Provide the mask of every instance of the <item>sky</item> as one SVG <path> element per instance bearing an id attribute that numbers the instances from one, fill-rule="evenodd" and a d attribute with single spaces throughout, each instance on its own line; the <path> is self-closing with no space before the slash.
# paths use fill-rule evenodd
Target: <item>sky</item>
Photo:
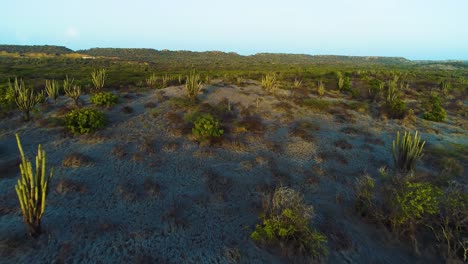
<path id="1" fill-rule="evenodd" d="M 274 0 L 165 0 L 5 0 L 0 0 L 0 44 L 37 45 L 60 45 L 76 50 L 96 47 L 139 48 L 203 51 L 214 50 L 232 52 L 247 55 L 263 52 L 308 54 L 315 55 L 390 56 L 404 57 L 415 60 L 468 60 L 468 0 L 284 0 L 280 1 Z"/>

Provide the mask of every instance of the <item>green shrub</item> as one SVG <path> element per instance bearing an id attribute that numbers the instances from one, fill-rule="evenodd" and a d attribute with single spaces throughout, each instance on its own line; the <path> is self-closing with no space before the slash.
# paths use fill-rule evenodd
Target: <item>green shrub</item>
<path id="1" fill-rule="evenodd" d="M 431 94 L 429 98 L 423 105 L 424 109 L 425 107 L 425 112 L 423 113 L 423 117 L 424 119 L 437 122 L 441 122 L 445 120 L 447 115 L 445 110 L 443 109 L 440 97 L 435 94 Z"/>
<path id="2" fill-rule="evenodd" d="M 65 124 L 70 131 L 75 134 L 83 134 L 95 131 L 104 127 L 105 123 L 105 119 L 104 114 L 96 110 L 92 109 L 75 109 L 68 113 L 65 117 Z"/>
<path id="3" fill-rule="evenodd" d="M 398 130 L 396 140 L 393 141 L 391 149 L 394 162 L 396 170 L 402 172 L 408 172 L 413 170 L 415 166 L 417 161 L 422 157 L 422 152 L 426 141 L 421 142 L 421 138 L 416 130 L 414 137 L 411 137 L 411 133 L 405 132 L 402 138 L 400 137 L 400 133 Z"/>
<path id="4" fill-rule="evenodd" d="M 391 223 L 395 230 L 405 229 L 409 228 L 414 229 L 416 225 L 427 220 L 427 216 L 436 215 L 439 211 L 439 200 L 442 195 L 442 191 L 438 187 L 434 186 L 430 183 L 424 182 L 416 182 L 414 183 L 407 180 L 404 180 L 400 187 L 396 188 L 393 196 L 390 201 L 391 210 L 393 211 L 390 218 Z"/>
<path id="5" fill-rule="evenodd" d="M 258 243 L 268 244 L 291 248 L 297 253 L 304 254 L 309 254 L 315 257 L 323 255 L 327 253 L 326 244 L 327 240 L 326 236 L 317 231 L 312 229 L 309 225 L 313 215 L 313 207 L 305 205 L 302 195 L 294 190 L 286 187 L 283 187 L 276 190 L 269 204 L 265 214 L 262 217 L 262 224 L 257 224 L 255 229 L 251 234 L 251 238 Z"/>
<path id="6" fill-rule="evenodd" d="M 0 111 L 6 111 L 11 109 L 14 108 L 15 104 L 15 93 L 13 87 L 10 83 L 9 85 L 0 85 Z"/>
<path id="7" fill-rule="evenodd" d="M 198 139 L 203 140 L 208 139 L 214 137 L 220 137 L 224 132 L 219 126 L 219 121 L 214 119 L 210 114 L 206 114 L 198 116 L 194 122 L 192 130 L 193 135 L 197 137 Z"/>
<path id="8" fill-rule="evenodd" d="M 402 118 L 406 115 L 407 111 L 407 106 L 405 102 L 399 98 L 396 98 L 396 99 L 390 102 L 387 102 L 386 106 L 387 110 L 388 113 L 391 118 L 393 118 L 397 119 Z"/>
<path id="9" fill-rule="evenodd" d="M 94 104 L 99 106 L 103 106 L 110 107 L 118 103 L 118 96 L 110 92 L 100 92 L 95 94 L 90 97 L 90 101 Z"/>

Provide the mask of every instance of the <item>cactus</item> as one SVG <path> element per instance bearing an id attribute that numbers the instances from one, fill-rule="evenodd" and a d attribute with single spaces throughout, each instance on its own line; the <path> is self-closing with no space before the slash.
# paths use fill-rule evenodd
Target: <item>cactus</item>
<path id="1" fill-rule="evenodd" d="M 186 81 L 185 86 L 188 98 L 192 101 L 192 103 L 196 101 L 197 96 L 201 89 L 202 89 L 203 85 L 200 79 L 200 75 L 196 74 L 195 70 L 194 70 L 190 72 L 190 74 L 186 77 Z"/>
<path id="2" fill-rule="evenodd" d="M 45 90 L 48 98 L 53 99 L 55 103 L 59 95 L 59 86 L 58 81 L 54 80 L 46 80 L 45 86 Z"/>
<path id="3" fill-rule="evenodd" d="M 78 103 L 79 97 L 81 96 L 82 90 L 81 92 L 81 87 L 77 85 L 69 85 L 65 86 L 64 84 L 64 91 L 67 96 L 73 99 L 76 106 L 80 105 Z"/>
<path id="4" fill-rule="evenodd" d="M 148 77 L 145 81 L 147 86 L 150 87 L 154 88 L 156 85 L 157 81 L 159 77 L 154 73 L 152 75 Z"/>
<path id="5" fill-rule="evenodd" d="M 267 76 L 262 77 L 261 84 L 262 88 L 268 92 L 272 92 L 276 87 L 276 82 L 277 82 L 275 73 L 274 75 L 273 73 L 270 74 L 265 75 Z"/>
<path id="6" fill-rule="evenodd" d="M 15 78 L 14 86 L 12 87 L 9 81 L 9 89 L 14 91 L 14 100 L 19 109 L 23 111 L 23 121 L 30 121 L 30 111 L 33 110 L 36 105 L 40 103 L 43 99 L 43 94 L 36 94 L 32 88 L 27 88 L 22 80 L 19 81 Z"/>
<path id="7" fill-rule="evenodd" d="M 322 98 L 325 93 L 325 88 L 324 84 L 322 80 L 320 80 L 317 84 L 317 92 L 320 98 Z"/>
<path id="8" fill-rule="evenodd" d="M 162 76 L 162 88 L 166 88 L 168 85 L 169 81 L 173 80 L 172 79 L 172 77 L 166 74 L 167 75 Z"/>
<path id="9" fill-rule="evenodd" d="M 406 131 L 401 139 L 400 134 L 398 130 L 396 139 L 392 143 L 392 154 L 396 169 L 401 172 L 408 172 L 413 170 L 415 166 L 417 160 L 422 157 L 422 152 L 426 141 L 421 142 L 421 139 L 416 130 L 413 138 L 410 133 Z"/>
<path id="10" fill-rule="evenodd" d="M 16 191 L 19 201 L 23 217 L 23 220 L 27 227 L 29 235 L 33 237 L 38 237 L 41 233 L 41 219 L 45 209 L 49 183 L 53 175 L 51 170 L 49 176 L 46 175 L 46 155 L 45 151 L 41 149 L 41 145 L 38 146 L 38 153 L 36 157 L 36 169 L 34 173 L 31 162 L 25 157 L 18 134 L 16 134 L 17 143 L 21 157 L 21 162 L 20 166 L 21 177 L 15 186 Z"/>
<path id="11" fill-rule="evenodd" d="M 100 69 L 102 70 L 95 70 L 95 71 L 91 73 L 92 80 L 95 90 L 95 92 L 102 90 L 102 89 L 104 86 L 106 78 L 106 70 L 104 69 Z"/>

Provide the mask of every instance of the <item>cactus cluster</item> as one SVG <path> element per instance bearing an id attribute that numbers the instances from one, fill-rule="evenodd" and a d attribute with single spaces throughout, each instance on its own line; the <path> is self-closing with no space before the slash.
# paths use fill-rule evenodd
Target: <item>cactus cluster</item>
<path id="1" fill-rule="evenodd" d="M 403 172 L 408 172 L 413 170 L 416 164 L 416 161 L 422 157 L 422 152 L 425 144 L 425 140 L 421 142 L 421 138 L 416 130 L 414 137 L 408 132 L 404 133 L 403 137 L 400 136 L 400 132 L 398 130 L 396 139 L 392 143 L 392 153 L 395 166 L 396 170 Z"/>
<path id="2" fill-rule="evenodd" d="M 186 81 L 185 85 L 187 96 L 192 102 L 193 103 L 196 99 L 203 86 L 203 84 L 201 80 L 200 79 L 200 75 L 195 72 L 197 71 L 194 70 L 190 72 L 190 74 L 186 77 Z"/>
<path id="3" fill-rule="evenodd" d="M 272 92 L 276 87 L 277 86 L 277 82 L 276 75 L 272 73 L 270 73 L 263 77 L 262 76 L 261 84 L 262 88 L 268 92 Z"/>
<path id="4" fill-rule="evenodd" d="M 41 232 L 41 219 L 45 209 L 48 192 L 49 182 L 53 175 L 52 169 L 49 175 L 46 174 L 46 155 L 45 151 L 41 149 L 41 145 L 38 146 L 38 153 L 36 157 L 36 166 L 35 171 L 33 171 L 32 164 L 25 156 L 18 134 L 16 134 L 17 143 L 21 157 L 20 171 L 21 175 L 21 179 L 19 179 L 15 187 L 19 201 L 23 217 L 23 220 L 28 229 L 28 233 L 33 237 L 39 236 Z"/>
<path id="5" fill-rule="evenodd" d="M 92 81 L 93 84 L 96 92 L 102 90 L 102 89 L 104 86 L 106 78 L 106 70 L 104 69 L 99 69 L 101 70 L 96 70 L 91 73 Z"/>
<path id="6" fill-rule="evenodd" d="M 14 100 L 17 106 L 23 113 L 23 117 L 24 121 L 30 121 L 30 113 L 36 105 L 40 103 L 44 98 L 42 93 L 36 93 L 33 88 L 25 86 L 22 80 L 18 81 L 15 77 L 15 81 L 13 87 L 9 81 L 9 89 L 14 91 Z"/>
<path id="7" fill-rule="evenodd" d="M 46 80 L 45 85 L 45 90 L 48 98 L 54 100 L 55 103 L 59 95 L 59 85 L 58 81 L 54 80 Z"/>

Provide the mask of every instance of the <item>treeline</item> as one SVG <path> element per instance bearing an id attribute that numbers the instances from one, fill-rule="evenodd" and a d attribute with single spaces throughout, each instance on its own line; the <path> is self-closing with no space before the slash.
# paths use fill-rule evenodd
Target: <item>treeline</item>
<path id="1" fill-rule="evenodd" d="M 33 45 L 29 46 L 25 45 L 26 46 L 20 45 L 0 45 L 0 52 L 17 53 L 23 54 L 24 53 L 39 53 L 54 54 L 58 55 L 74 53 L 74 51 L 70 49 L 63 46 L 43 45 Z"/>

